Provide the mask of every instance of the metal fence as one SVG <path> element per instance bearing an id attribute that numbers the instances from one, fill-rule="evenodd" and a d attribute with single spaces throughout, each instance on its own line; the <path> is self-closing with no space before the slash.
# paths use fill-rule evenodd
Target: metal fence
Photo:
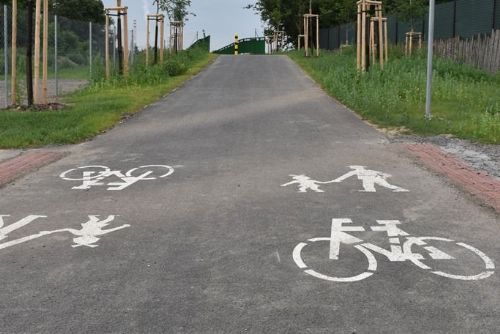
<path id="1" fill-rule="evenodd" d="M 55 101 L 59 95 L 76 90 L 86 84 L 93 78 L 103 75 L 105 40 L 105 25 L 87 22 L 50 15 L 49 19 L 48 60 L 48 84 L 47 88 L 49 101 Z M 9 105 L 11 100 L 10 80 L 11 76 L 11 62 L 12 12 L 10 7 L 3 5 L 0 9 L 0 19 L 2 23 L 0 29 L 0 70 L 2 74 L 0 85 L 0 108 Z M 17 103 L 22 104 L 26 103 L 27 92 L 26 83 L 26 57 L 28 41 L 26 13 L 23 9 L 19 7 L 17 18 L 18 22 L 17 27 Z M 116 27 L 111 24 L 109 44 L 112 68 L 117 72 L 118 66 L 117 41 Z M 132 62 L 134 53 L 137 49 L 134 42 L 135 31 L 129 34 L 130 54 Z"/>
<path id="2" fill-rule="evenodd" d="M 488 34 L 496 29 L 500 29 L 500 0 L 456 0 L 445 3 L 436 6 L 435 27 L 435 38 L 440 39 L 457 38 L 455 37 L 468 38 L 481 34 Z M 337 49 L 343 44 L 347 43 L 351 44 L 355 43 L 356 33 L 356 23 L 351 23 L 329 28 L 320 29 L 320 47 L 327 50 Z M 405 42 L 405 33 L 411 30 L 412 24 L 408 22 L 403 22 L 394 16 L 388 16 L 388 36 L 391 43 L 396 44 Z M 425 36 L 428 26 L 428 17 L 416 18 L 413 21 L 413 30 L 416 32 L 422 32 Z"/>

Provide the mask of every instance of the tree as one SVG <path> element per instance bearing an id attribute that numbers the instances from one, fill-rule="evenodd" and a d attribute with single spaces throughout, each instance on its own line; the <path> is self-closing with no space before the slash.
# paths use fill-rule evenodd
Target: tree
<path id="1" fill-rule="evenodd" d="M 153 3 L 158 5 L 161 10 L 166 12 L 168 17 L 172 21 L 186 21 L 189 15 L 194 15 L 194 13 L 189 12 L 189 8 L 191 5 L 191 0 L 155 0 Z"/>
<path id="2" fill-rule="evenodd" d="M 394 11 L 397 17 L 401 20 L 405 22 L 410 23 L 411 28 L 413 31 L 413 21 L 416 19 L 422 18 L 426 11 L 427 6 L 426 5 L 426 0 L 396 0 L 394 6 Z"/>
<path id="3" fill-rule="evenodd" d="M 245 8 L 252 9 L 259 13 L 263 22 L 267 25 L 267 30 L 284 30 L 292 42 L 297 41 L 297 35 L 300 34 L 302 25 L 302 17 L 309 9 L 310 0 L 255 0 Z M 356 21 L 357 9 L 356 4 L 357 0 L 311 0 L 312 9 L 313 13 L 320 14 L 320 23 L 321 27 L 330 27 L 342 24 Z M 422 17 L 425 13 L 428 6 L 429 0 L 383 0 L 384 12 L 387 14 L 393 14 L 400 13 L 398 16 L 403 20 L 410 20 Z M 452 0 L 437 0 L 436 3 L 448 2 Z"/>

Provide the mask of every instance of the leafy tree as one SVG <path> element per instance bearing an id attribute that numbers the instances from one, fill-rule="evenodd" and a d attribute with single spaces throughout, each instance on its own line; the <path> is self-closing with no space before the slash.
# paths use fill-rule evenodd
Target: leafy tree
<path id="1" fill-rule="evenodd" d="M 161 10 L 166 12 L 168 16 L 171 21 L 184 21 L 188 19 L 188 15 L 195 15 L 188 10 L 191 5 L 191 0 L 155 0 L 153 3 L 158 5 Z"/>

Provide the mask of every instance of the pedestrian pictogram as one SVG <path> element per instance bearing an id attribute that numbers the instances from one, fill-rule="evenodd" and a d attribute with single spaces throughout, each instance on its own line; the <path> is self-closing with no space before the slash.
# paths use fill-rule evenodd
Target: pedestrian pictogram
<path id="1" fill-rule="evenodd" d="M 408 192 L 409 190 L 403 188 L 392 184 L 387 181 L 387 179 L 393 177 L 389 174 L 378 171 L 368 169 L 364 166 L 353 165 L 348 167 L 352 170 L 345 174 L 331 181 L 321 181 L 315 180 L 305 174 L 297 175 L 291 174 L 293 181 L 280 185 L 284 187 L 295 184 L 299 187 L 298 192 L 306 192 L 310 190 L 314 192 L 325 192 L 319 186 L 336 183 L 340 183 L 352 177 L 355 177 L 362 182 L 363 189 L 358 192 L 377 192 L 376 186 L 388 189 L 394 192 Z"/>

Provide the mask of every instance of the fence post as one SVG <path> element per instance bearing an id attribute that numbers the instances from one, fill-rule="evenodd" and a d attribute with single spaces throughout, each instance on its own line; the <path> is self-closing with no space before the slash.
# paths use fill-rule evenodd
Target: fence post
<path id="1" fill-rule="evenodd" d="M 90 75 L 90 79 L 92 79 L 92 22 L 89 22 L 89 65 Z"/>
<path id="2" fill-rule="evenodd" d="M 55 95 L 57 99 L 59 92 L 58 69 L 58 16 L 54 14 L 54 66 L 55 86 Z"/>
<path id="3" fill-rule="evenodd" d="M 496 30 L 497 26 L 496 28 L 496 16 L 497 4 L 498 0 L 493 0 L 493 18 L 492 29 L 495 30 Z"/>
<path id="4" fill-rule="evenodd" d="M 8 75 L 9 71 L 8 64 L 8 43 L 7 39 L 8 33 L 8 9 L 7 5 L 4 5 L 3 10 L 4 8 L 4 74 L 5 96 L 5 108 L 7 108 L 9 104 L 8 99 L 9 101 L 9 96 Z"/>
<path id="5" fill-rule="evenodd" d="M 433 59 L 433 49 L 434 29 L 435 7 L 435 0 L 429 0 L 429 16 L 428 39 L 428 43 L 427 76 L 426 99 L 426 106 L 425 117 L 428 121 L 432 118 L 431 109 L 432 87 L 433 65 L 432 67 Z"/>
<path id="6" fill-rule="evenodd" d="M 399 29 L 399 25 L 397 17 L 396 16 L 395 23 L 395 45 L 398 45 L 398 39 Z"/>
<path id="7" fill-rule="evenodd" d="M 452 33 L 454 39 L 456 36 L 456 24 L 457 4 L 457 0 L 454 0 L 453 7 L 453 26 Z"/>

